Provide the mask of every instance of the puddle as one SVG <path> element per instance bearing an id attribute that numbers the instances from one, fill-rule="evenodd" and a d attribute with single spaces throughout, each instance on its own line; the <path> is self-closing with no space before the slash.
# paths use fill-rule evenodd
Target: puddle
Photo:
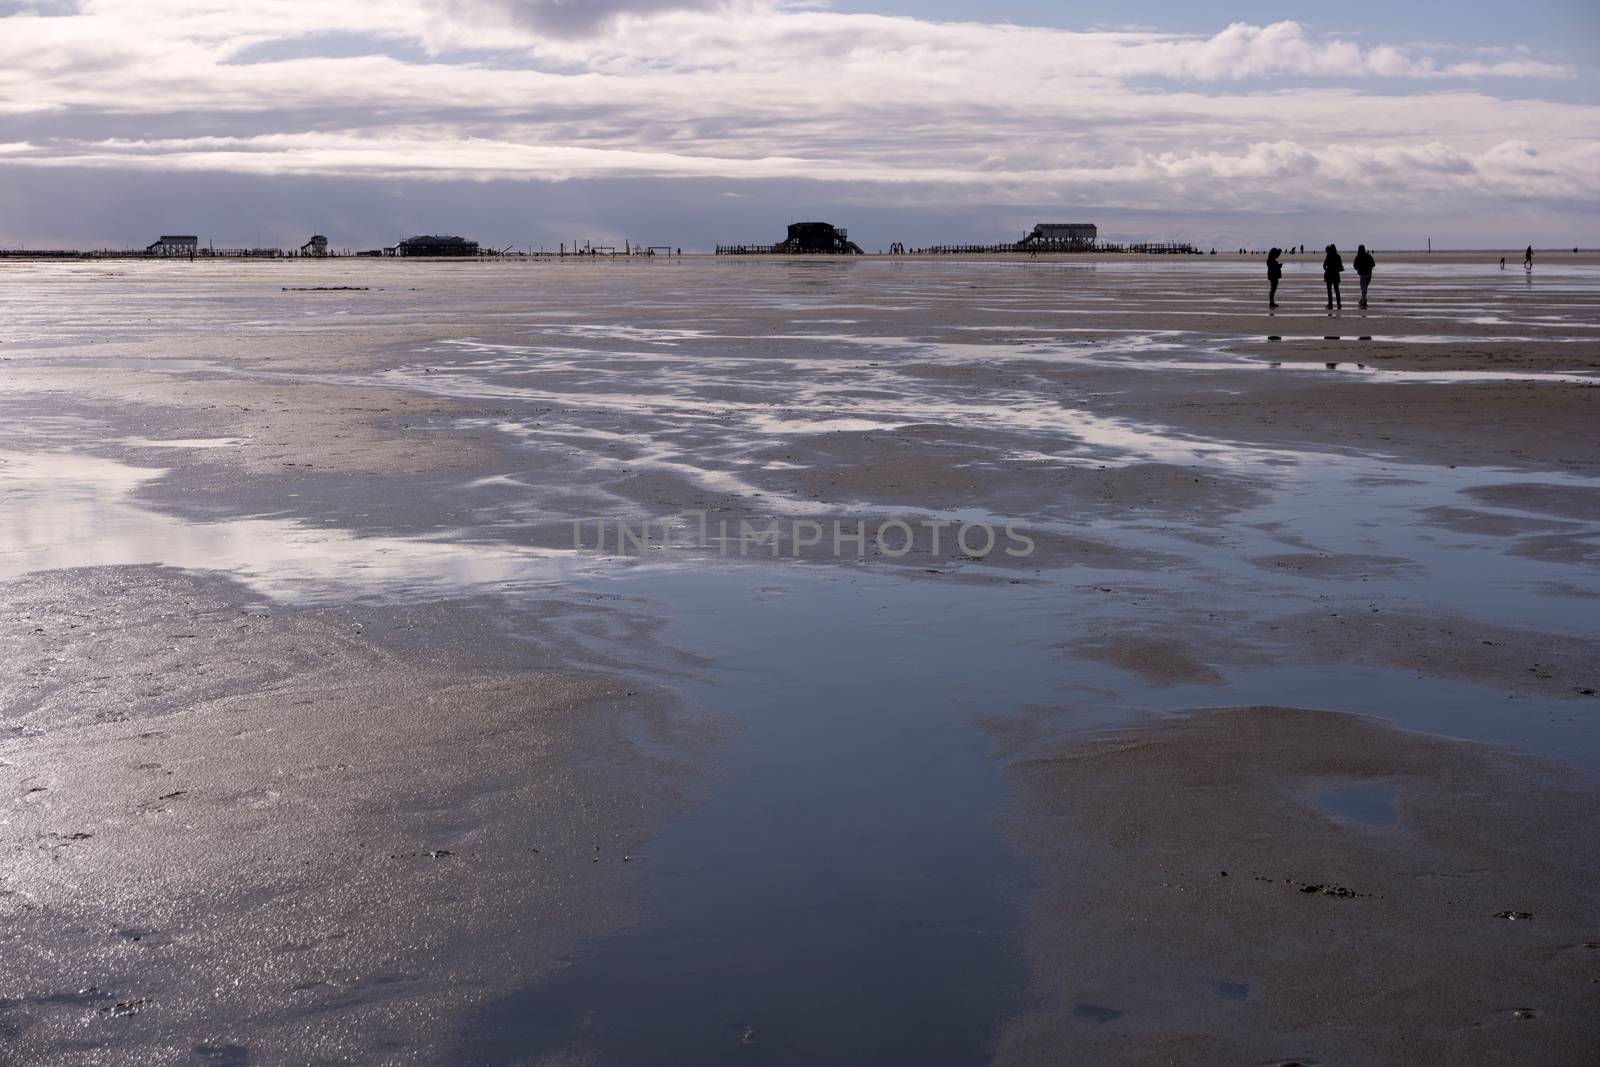
<path id="1" fill-rule="evenodd" d="M 1111 1022 L 1123 1017 L 1123 1011 L 1098 1005 L 1080 1002 L 1073 1007 L 1073 1017 L 1084 1019 L 1096 1024 L 1103 1024 Z"/>
<path id="2" fill-rule="evenodd" d="M 166 448 L 196 450 L 238 447 L 248 443 L 249 438 L 232 438 L 174 439 L 166 440 L 135 437 L 123 438 L 120 443 L 131 447 L 146 448 Z"/>
<path id="3" fill-rule="evenodd" d="M 1398 823 L 1398 814 L 1395 803 L 1396 787 L 1388 783 L 1365 781 L 1350 781 L 1324 784 L 1315 789 L 1310 796 L 1311 803 L 1325 812 L 1341 820 L 1380 830 L 1392 829 Z"/>
<path id="4" fill-rule="evenodd" d="M 648 876 L 645 924 L 631 933 L 593 946 L 565 971 L 485 1010 L 460 1052 L 463 1062 L 521 1062 L 583 1048 L 609 1064 L 656 1064 L 664 1047 L 680 1062 L 880 1064 L 980 1061 L 994 1040 L 1000 1020 L 1020 1007 L 1025 981 L 1018 923 L 1027 874 L 1005 845 L 1001 824 L 1010 806 L 1009 786 L 976 720 L 994 706 L 1046 697 L 1071 671 L 1034 637 L 1048 598 L 1020 602 L 1010 588 L 963 589 L 846 572 L 808 573 L 761 568 L 697 574 L 638 572 L 583 584 L 674 604 L 665 640 L 717 659 L 714 683 L 689 685 L 687 698 L 740 724 L 739 733 L 719 747 L 714 790 L 693 813 L 663 826 L 636 861 Z M 975 633 L 971 613 L 994 622 Z"/>

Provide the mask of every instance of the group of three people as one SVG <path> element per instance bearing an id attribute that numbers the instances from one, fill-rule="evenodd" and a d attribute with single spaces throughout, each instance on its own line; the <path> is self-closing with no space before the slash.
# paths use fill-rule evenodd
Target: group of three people
<path id="1" fill-rule="evenodd" d="M 1327 309 L 1342 308 L 1342 295 L 1340 291 L 1340 276 L 1345 270 L 1344 262 L 1335 245 L 1328 244 L 1323 264 L 1323 276 L 1327 292 Z M 1364 244 L 1360 246 L 1352 264 L 1360 280 L 1360 308 L 1366 308 L 1368 291 L 1375 266 L 1375 260 Z M 1277 308 L 1276 293 L 1282 276 L 1281 249 L 1275 247 L 1269 251 L 1267 262 L 1269 286 L 1269 308 Z"/>

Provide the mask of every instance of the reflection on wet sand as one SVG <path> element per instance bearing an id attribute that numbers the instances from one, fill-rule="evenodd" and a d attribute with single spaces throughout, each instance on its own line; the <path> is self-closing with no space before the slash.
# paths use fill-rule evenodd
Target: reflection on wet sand
<path id="1" fill-rule="evenodd" d="M 344 530 L 320 528 L 295 519 L 243 518 L 212 522 L 188 522 L 137 504 L 134 492 L 167 473 L 161 468 L 135 467 L 81 453 L 0 454 L 0 491 L 5 503 L 6 525 L 0 536 L 0 580 L 60 568 L 157 565 L 229 573 L 267 596 L 290 601 L 376 595 L 403 589 L 410 596 L 458 595 L 488 588 L 515 588 L 556 583 L 576 572 L 583 564 L 570 553 L 515 546 L 466 544 L 416 538 L 366 537 Z"/>

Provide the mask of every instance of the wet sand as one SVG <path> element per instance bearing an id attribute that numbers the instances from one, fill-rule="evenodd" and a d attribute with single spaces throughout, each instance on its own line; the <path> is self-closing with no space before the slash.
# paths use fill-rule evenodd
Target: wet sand
<path id="1" fill-rule="evenodd" d="M 1600 971 L 1597 828 L 1592 785 L 1499 750 L 1401 731 L 1362 716 L 1281 707 L 1213 711 L 1075 744 L 1019 764 L 1029 813 L 1017 832 L 1048 870 L 1048 888 L 1032 906 L 1032 952 L 1040 1003 L 1005 1026 L 997 1063 L 1052 1063 L 1067 1048 L 1074 1063 L 1561 1063 L 1600 1043 L 1595 1004 Z"/>
<path id="2" fill-rule="evenodd" d="M 1290 262 L 1282 311 L 1267 315 L 1258 260 L 929 260 L 562 263 L 6 264 L 0 271 L 0 635 L 5 874 L 0 899 L 10 921 L 0 1025 L 23 1058 L 55 1062 L 650 1063 L 670 1049 L 703 1062 L 1369 1062 L 1565 1062 L 1593 1044 L 1595 843 L 1600 492 L 1600 270 L 1587 258 L 1549 255 L 1530 279 L 1481 257 L 1382 257 L 1371 309 L 1325 313 L 1313 263 Z M 766 551 L 573 551 L 574 519 L 640 520 L 690 511 L 721 521 L 1012 522 L 1032 534 L 1033 554 L 975 556 L 957 544 Z M 1341 814 L 1385 805 L 1394 817 L 1377 828 Z"/>
<path id="3" fill-rule="evenodd" d="M 616 932 L 637 917 L 629 861 L 646 837 L 645 811 L 671 807 L 688 769 L 638 742 L 666 728 L 658 706 L 612 678 L 558 671 L 465 669 L 432 651 L 421 659 L 368 637 L 361 613 L 273 608 L 231 583 L 158 568 L 58 571 L 5 586 L 8 732 L 0 785 L 11 799 L 6 821 L 7 1060 L 18 1063 L 223 1062 L 447 1062 L 459 1017 L 496 991 L 552 973 L 585 940 Z"/>

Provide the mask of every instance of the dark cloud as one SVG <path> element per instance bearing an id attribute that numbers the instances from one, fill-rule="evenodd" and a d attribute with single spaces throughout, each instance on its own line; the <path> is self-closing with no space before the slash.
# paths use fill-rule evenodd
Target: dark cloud
<path id="1" fill-rule="evenodd" d="M 336 247 L 371 248 L 420 232 L 459 233 L 489 245 L 546 246 L 589 240 L 604 244 L 623 240 L 704 250 L 718 243 L 771 243 L 782 239 L 787 223 L 813 215 L 848 227 L 873 249 L 892 241 L 975 240 L 1022 232 L 1017 223 L 997 220 L 993 209 L 931 210 L 921 203 L 884 204 L 881 193 L 867 187 L 792 180 L 732 184 L 711 178 L 664 182 L 643 178 L 594 179 L 534 185 L 523 182 L 400 182 L 370 179 L 192 173 L 135 173 L 67 168 L 39 170 L 0 167 L 0 201 L 9 209 L 0 220 L 0 246 L 142 247 L 161 232 L 196 233 L 220 246 L 299 245 L 313 232 L 328 234 Z"/>
<path id="2" fill-rule="evenodd" d="M 620 15 L 649 15 L 672 11 L 692 10 L 707 11 L 728 6 L 728 0 L 443 0 L 451 15 L 469 19 L 475 14 L 501 16 L 538 32 L 565 38 L 579 38 L 597 34 Z"/>
<path id="3" fill-rule="evenodd" d="M 948 189 L 901 190 L 891 197 L 878 186 L 788 180 L 729 183 L 713 179 L 589 179 L 542 186 L 518 182 L 397 182 L 372 179 L 56 169 L 36 170 L 0 167 L 0 247 L 141 247 L 163 232 L 197 233 L 219 246 L 298 245 L 314 233 L 325 233 L 338 248 L 373 248 L 422 232 L 458 233 L 489 245 L 556 248 L 562 241 L 639 242 L 705 250 L 717 243 L 763 243 L 781 240 L 787 222 L 814 217 L 844 225 L 866 249 L 885 249 L 892 240 L 914 245 L 1013 241 L 1035 222 L 1067 216 L 1097 222 L 1108 240 L 1181 240 L 1222 248 L 1325 239 L 1315 235 L 1340 234 L 1390 247 L 1422 247 L 1431 235 L 1436 245 L 1483 247 L 1575 243 L 1572 233 L 1592 231 L 1590 206 L 1579 202 L 1563 210 L 1505 207 L 1491 218 L 1459 215 L 1447 205 L 1396 224 L 1378 225 L 1367 213 L 1323 211 L 1265 214 L 1254 208 L 1209 212 L 1199 221 L 1189 212 L 1110 210 L 1083 205 L 958 203 Z"/>
<path id="4" fill-rule="evenodd" d="M 32 15 L 44 17 L 54 17 L 78 14 L 81 9 L 81 0 L 0 0 L 0 17 L 19 15 Z"/>

